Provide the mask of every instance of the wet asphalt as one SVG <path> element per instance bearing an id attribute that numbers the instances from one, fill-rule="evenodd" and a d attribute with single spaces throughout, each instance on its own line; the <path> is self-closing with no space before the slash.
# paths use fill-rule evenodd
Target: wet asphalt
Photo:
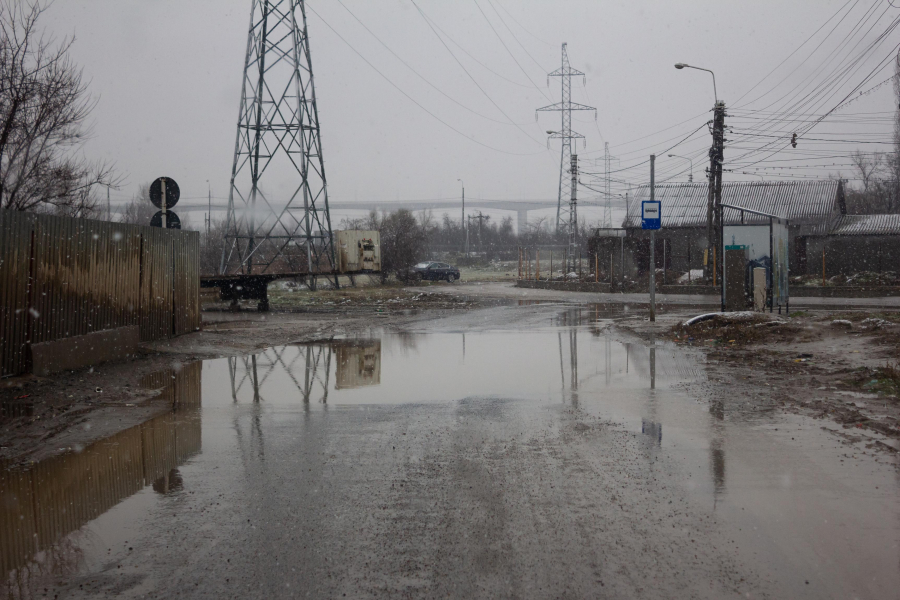
<path id="1" fill-rule="evenodd" d="M 900 560 L 896 461 L 841 442 L 827 422 L 754 409 L 752 398 L 733 397 L 725 383 L 707 380 L 703 356 L 662 344 L 649 345 L 617 333 L 608 314 L 587 308 L 537 305 L 493 308 L 435 321 L 403 333 L 372 332 L 362 337 L 269 349 L 250 356 L 197 363 L 173 375 L 182 401 L 174 413 L 49 463 L 2 476 L 1 539 L 8 576 L 4 593 L 12 597 L 105 598 L 183 597 L 198 598 L 900 598 Z"/>

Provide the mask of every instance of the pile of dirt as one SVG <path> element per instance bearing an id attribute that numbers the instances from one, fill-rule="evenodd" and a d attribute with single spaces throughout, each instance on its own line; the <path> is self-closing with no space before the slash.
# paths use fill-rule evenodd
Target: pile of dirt
<path id="1" fill-rule="evenodd" d="M 787 321 L 764 313 L 744 312 L 712 313 L 695 317 L 674 326 L 669 331 L 670 338 L 677 342 L 689 344 L 723 344 L 739 346 L 774 341 L 795 335 L 801 328 Z"/>

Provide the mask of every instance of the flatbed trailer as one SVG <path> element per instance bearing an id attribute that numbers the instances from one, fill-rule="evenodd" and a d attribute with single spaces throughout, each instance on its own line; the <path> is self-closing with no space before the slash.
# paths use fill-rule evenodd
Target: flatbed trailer
<path id="1" fill-rule="evenodd" d="M 236 308 L 239 300 L 257 300 L 258 311 L 265 312 L 269 311 L 268 286 L 272 281 L 283 279 L 292 279 L 304 282 L 307 278 L 334 277 L 336 282 L 337 275 L 345 275 L 350 277 L 367 274 L 372 275 L 374 271 L 334 272 L 301 273 L 230 274 L 226 275 L 204 276 L 200 278 L 200 287 L 208 289 L 213 288 L 218 288 L 220 292 L 220 299 L 230 301 L 232 306 Z"/>

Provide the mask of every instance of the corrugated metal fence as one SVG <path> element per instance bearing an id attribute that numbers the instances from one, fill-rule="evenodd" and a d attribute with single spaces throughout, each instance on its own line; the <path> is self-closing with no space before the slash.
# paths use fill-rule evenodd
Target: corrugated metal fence
<path id="1" fill-rule="evenodd" d="M 199 233 L 81 219 L 24 213 L 0 209 L 0 369 L 3 376 L 25 372 L 27 344 L 50 341 L 118 327 L 139 325 L 142 341 L 158 340 L 194 331 L 200 327 L 199 286 Z"/>

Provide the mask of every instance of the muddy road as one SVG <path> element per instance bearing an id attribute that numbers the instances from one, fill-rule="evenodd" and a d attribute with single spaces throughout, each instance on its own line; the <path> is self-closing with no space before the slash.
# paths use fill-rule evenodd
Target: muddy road
<path id="1" fill-rule="evenodd" d="M 405 316 L 395 321 L 335 329 L 313 324 L 298 341 L 285 332 L 266 348 L 248 334 L 244 349 L 226 356 L 210 347 L 183 349 L 180 362 L 145 376 L 176 407 L 85 444 L 10 466 L 0 474 L 0 541 L 5 595 L 16 598 L 190 597 L 195 598 L 473 598 L 900 598 L 900 521 L 896 500 L 900 487 L 892 438 L 883 437 L 884 450 L 870 447 L 878 432 L 848 440 L 839 424 L 817 415 L 781 410 L 761 400 L 772 383 L 734 385 L 703 349 L 682 345 L 637 325 L 630 308 L 527 302 Z M 95 412 L 79 425 L 100 429 L 109 416 Z"/>

